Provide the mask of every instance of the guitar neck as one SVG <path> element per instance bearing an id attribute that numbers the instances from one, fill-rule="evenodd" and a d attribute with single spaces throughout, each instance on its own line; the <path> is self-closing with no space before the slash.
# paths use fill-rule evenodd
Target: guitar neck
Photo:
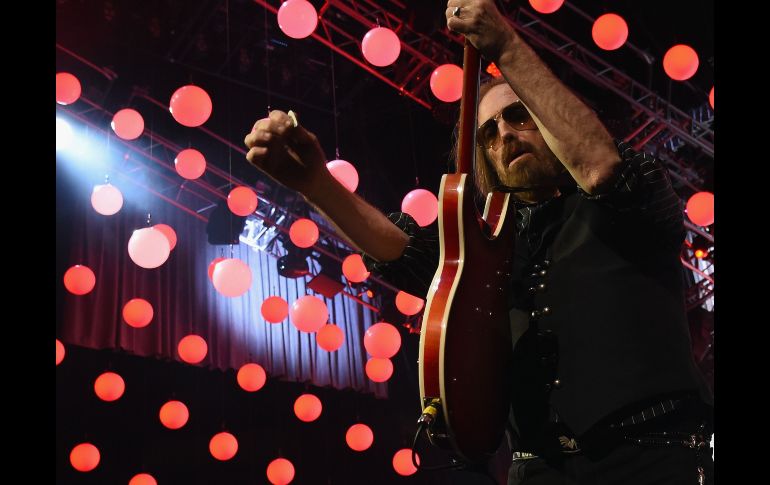
<path id="1" fill-rule="evenodd" d="M 458 159 L 456 173 L 471 173 L 475 154 L 475 140 L 480 64 L 480 53 L 466 38 L 464 49 L 463 76 L 463 89 L 460 108 L 460 119 L 458 137 Z"/>

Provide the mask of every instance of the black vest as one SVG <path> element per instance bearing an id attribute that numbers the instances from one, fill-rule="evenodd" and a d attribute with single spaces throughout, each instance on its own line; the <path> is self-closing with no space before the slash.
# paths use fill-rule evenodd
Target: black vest
<path id="1" fill-rule="evenodd" d="M 600 420 L 627 406 L 670 393 L 688 391 L 699 393 L 704 401 L 711 403 L 710 392 L 693 359 L 684 303 L 683 271 L 678 252 L 685 233 L 662 235 L 659 228 L 651 227 L 637 210 L 621 212 L 574 192 L 520 211 L 524 215 L 516 245 L 516 263 L 510 300 L 513 334 L 522 336 L 514 345 L 513 396 L 512 417 L 524 445 L 543 430 L 543 422 L 556 415 L 576 436 L 581 436 Z"/>

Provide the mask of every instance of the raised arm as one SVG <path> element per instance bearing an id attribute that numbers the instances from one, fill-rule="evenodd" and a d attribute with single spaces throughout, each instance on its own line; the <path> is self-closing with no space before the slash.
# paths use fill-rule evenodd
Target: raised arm
<path id="1" fill-rule="evenodd" d="M 333 177 L 326 167 L 326 158 L 315 135 L 300 126 L 295 127 L 287 113 L 277 110 L 271 112 L 269 116 L 256 122 L 251 132 L 245 137 L 244 142 L 249 149 L 246 157 L 249 162 L 278 182 L 301 193 L 305 198 L 325 215 L 355 247 L 379 261 L 391 261 L 400 257 L 410 238 L 377 209 L 355 194 L 349 191 Z"/>
<path id="2" fill-rule="evenodd" d="M 508 22 L 496 7 L 493 0 L 449 0 L 446 12 L 447 25 L 451 30 L 465 35 L 484 57 L 495 63 L 508 83 L 531 113 L 548 146 L 569 172 L 582 189 L 590 194 L 602 191 L 612 179 L 620 162 L 620 158 L 612 138 L 594 112 L 579 99 L 562 83 Z M 455 7 L 460 7 L 459 15 L 454 15 Z"/>

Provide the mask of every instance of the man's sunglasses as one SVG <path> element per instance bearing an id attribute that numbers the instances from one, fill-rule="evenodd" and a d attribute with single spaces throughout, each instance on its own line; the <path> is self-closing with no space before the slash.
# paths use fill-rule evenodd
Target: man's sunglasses
<path id="1" fill-rule="evenodd" d="M 537 129 L 536 124 L 521 101 L 516 101 L 504 108 L 493 117 L 486 121 L 477 129 L 476 136 L 476 142 L 480 147 L 490 149 L 497 149 L 501 144 L 501 140 L 498 129 L 498 122 L 501 117 L 510 127 L 518 131 L 532 130 Z"/>

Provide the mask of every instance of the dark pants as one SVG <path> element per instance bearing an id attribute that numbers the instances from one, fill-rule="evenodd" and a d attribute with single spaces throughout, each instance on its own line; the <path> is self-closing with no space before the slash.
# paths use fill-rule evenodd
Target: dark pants
<path id="1" fill-rule="evenodd" d="M 698 466 L 703 467 L 706 485 L 713 485 L 713 462 L 710 447 L 700 451 L 700 459 L 696 450 L 680 446 L 653 447 L 630 444 L 622 444 L 598 460 L 593 460 L 581 453 L 550 461 L 540 458 L 536 458 L 514 461 L 509 470 L 507 485 L 691 485 L 699 484 Z"/>

